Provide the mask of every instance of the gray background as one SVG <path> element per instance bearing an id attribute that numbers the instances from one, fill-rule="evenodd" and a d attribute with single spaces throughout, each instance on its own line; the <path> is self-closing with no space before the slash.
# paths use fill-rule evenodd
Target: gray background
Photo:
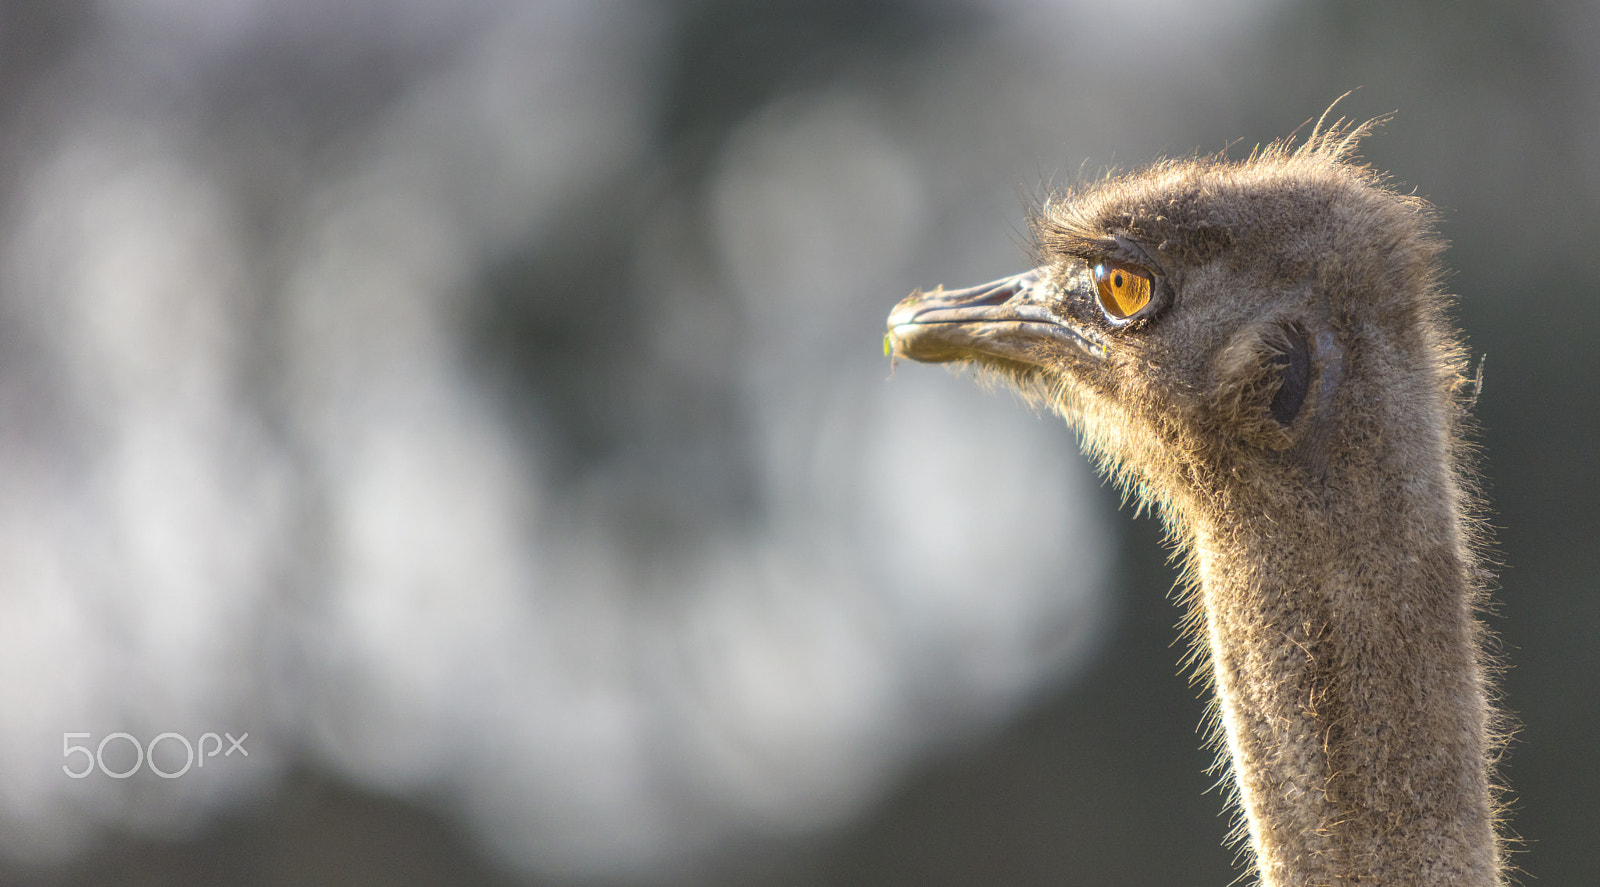
<path id="1" fill-rule="evenodd" d="M 973 283 L 1022 269 L 1026 205 L 1049 186 L 1171 154 L 1248 149 L 1287 134 L 1351 88 L 1337 115 L 1397 114 L 1362 149 L 1371 163 L 1439 207 L 1462 327 L 1488 364 L 1477 416 L 1502 576 L 1490 622 L 1502 641 L 1504 699 L 1522 726 L 1504 767 L 1526 883 L 1581 884 L 1600 880 L 1593 738 L 1600 727 L 1595 538 L 1600 180 L 1600 12 L 1591 4 L 1295 2 L 1060 4 L 1014 0 L 735 3 L 157 0 L 13 3 L 0 5 L 0 879 L 15 884 L 953 884 L 1228 883 L 1236 873 L 1211 755 L 1198 747 L 1203 703 L 1182 675 L 1161 529 L 1091 478 L 1062 424 L 942 371 L 881 358 L 882 317 L 911 288 Z M 60 734 L 249 732 L 250 758 L 217 758 L 177 779 L 64 776 Z"/>

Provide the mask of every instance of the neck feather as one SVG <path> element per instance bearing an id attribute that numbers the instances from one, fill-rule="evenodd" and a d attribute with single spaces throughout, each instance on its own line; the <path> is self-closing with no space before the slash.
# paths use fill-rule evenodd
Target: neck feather
<path id="1" fill-rule="evenodd" d="M 1197 586 L 1196 628 L 1209 652 L 1223 729 L 1263 887 L 1325 887 L 1362 884 L 1389 887 L 1489 887 L 1500 883 L 1489 764 L 1493 718 L 1487 697 L 1472 550 L 1461 515 L 1464 494 L 1449 461 L 1449 440 L 1417 442 L 1413 431 L 1346 442 L 1315 492 L 1218 485 L 1178 521 L 1191 547 Z"/>

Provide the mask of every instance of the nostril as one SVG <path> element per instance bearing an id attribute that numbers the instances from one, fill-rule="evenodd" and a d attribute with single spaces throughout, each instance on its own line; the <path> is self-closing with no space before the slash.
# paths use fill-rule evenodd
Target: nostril
<path id="1" fill-rule="evenodd" d="M 949 291 L 942 294 L 940 300 L 944 306 L 981 307 L 1002 305 L 1037 284 L 1039 277 L 1038 268 L 1014 276 L 964 289 Z"/>
<path id="2" fill-rule="evenodd" d="M 964 303 L 975 306 L 986 306 L 1002 304 L 1016 295 L 1020 288 L 1014 284 L 1002 284 L 992 286 L 987 289 L 977 288 L 970 290 L 971 296 Z"/>

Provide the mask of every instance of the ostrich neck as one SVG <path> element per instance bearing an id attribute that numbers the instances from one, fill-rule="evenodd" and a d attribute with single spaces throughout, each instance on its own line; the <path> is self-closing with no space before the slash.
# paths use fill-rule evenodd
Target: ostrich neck
<path id="1" fill-rule="evenodd" d="M 1445 446 L 1402 448 L 1380 433 L 1351 451 L 1369 454 L 1338 461 L 1317 496 L 1250 488 L 1227 489 L 1187 522 L 1200 583 L 1199 596 L 1224 731 L 1264 887 L 1330 887 L 1340 885 L 1487 887 L 1500 883 L 1487 759 L 1490 722 L 1470 571 L 1472 562 L 1460 517 L 1461 491 L 1444 458 Z M 1419 462 L 1405 452 L 1439 453 Z"/>

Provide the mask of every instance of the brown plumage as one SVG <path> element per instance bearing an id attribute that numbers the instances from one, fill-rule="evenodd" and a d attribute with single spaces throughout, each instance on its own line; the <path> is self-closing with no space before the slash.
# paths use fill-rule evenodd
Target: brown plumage
<path id="1" fill-rule="evenodd" d="M 1231 761 L 1243 820 L 1262 884 L 1486 887 L 1503 883 L 1492 762 L 1499 746 L 1477 611 L 1483 596 L 1474 493 L 1463 435 L 1469 396 L 1465 351 L 1446 314 L 1438 241 L 1425 202 L 1397 193 L 1351 153 L 1370 125 L 1317 128 L 1303 144 L 1276 143 L 1239 162 L 1216 157 L 1170 161 L 1091 184 L 1045 204 L 1034 219 L 1038 269 L 979 288 L 912 294 L 889 315 L 889 342 L 897 356 L 930 362 L 963 361 L 992 371 L 1077 426 L 1088 450 L 1142 502 L 1157 506 L 1186 559 L 1188 618 L 1196 666 L 1215 686 L 1219 745 Z"/>

